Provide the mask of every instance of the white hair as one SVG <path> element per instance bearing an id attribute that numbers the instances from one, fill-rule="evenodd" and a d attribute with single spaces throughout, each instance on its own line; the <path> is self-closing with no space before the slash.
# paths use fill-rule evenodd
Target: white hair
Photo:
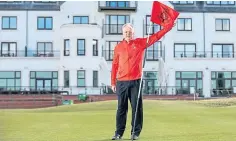
<path id="1" fill-rule="evenodd" d="M 128 27 L 132 29 L 132 33 L 134 33 L 134 28 L 132 24 L 131 23 L 127 23 L 122 26 L 122 30 L 126 27 Z"/>

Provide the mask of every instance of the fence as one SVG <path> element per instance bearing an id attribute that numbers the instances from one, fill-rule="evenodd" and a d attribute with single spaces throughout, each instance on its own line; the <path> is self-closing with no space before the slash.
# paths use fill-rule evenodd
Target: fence
<path id="1" fill-rule="evenodd" d="M 90 86 L 82 87 L 72 86 L 68 87 L 58 86 L 51 86 L 47 87 L 45 86 L 41 87 L 37 86 L 10 86 L 8 87 L 0 87 L 0 94 L 36 94 L 34 95 L 41 94 L 54 94 L 73 95 L 84 94 L 95 95 L 99 95 L 114 94 L 110 86 L 102 86 L 94 87 Z M 186 88 L 182 88 L 177 86 L 146 86 L 142 88 L 142 94 L 147 95 L 175 95 L 186 94 L 190 94 L 190 87 Z M 200 90 L 196 90 L 197 93 L 202 94 L 202 89 L 198 89 Z"/>
<path id="2" fill-rule="evenodd" d="M 231 88 L 227 89 L 211 89 L 211 96 L 214 97 L 230 97 L 234 95 L 235 93 L 233 89 Z"/>

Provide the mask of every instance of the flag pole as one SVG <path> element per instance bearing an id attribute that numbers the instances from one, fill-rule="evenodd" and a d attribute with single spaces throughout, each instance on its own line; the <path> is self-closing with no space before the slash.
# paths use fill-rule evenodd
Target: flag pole
<path id="1" fill-rule="evenodd" d="M 141 74 L 141 78 L 139 88 L 138 96 L 137 100 L 136 105 L 135 115 L 133 123 L 132 138 L 132 141 L 133 141 L 134 138 L 133 137 L 134 137 L 135 129 L 137 114 L 138 107 L 139 105 L 139 101 L 141 93 L 142 88 L 143 74 L 143 70 L 145 66 L 146 55 L 148 46 L 147 47 L 149 40 L 150 34 L 152 25 L 154 24 L 150 21 L 150 25 L 149 27 L 147 40 L 146 45 L 147 46 L 145 50 L 144 57 L 142 61 L 143 68 L 142 69 Z"/>

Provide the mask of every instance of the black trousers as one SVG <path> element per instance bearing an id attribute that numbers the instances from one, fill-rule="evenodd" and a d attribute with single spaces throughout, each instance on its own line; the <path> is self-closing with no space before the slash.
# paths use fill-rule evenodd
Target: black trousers
<path id="1" fill-rule="evenodd" d="M 139 89 L 141 80 L 139 78 L 138 80 L 124 81 L 117 81 L 116 90 L 116 91 L 118 98 L 118 105 L 116 117 L 116 133 L 122 136 L 125 130 L 126 126 L 127 115 L 128 109 L 128 100 L 130 101 L 132 109 L 132 119 L 131 123 L 132 127 L 131 129 L 131 133 L 132 135 L 134 122 L 136 107 L 138 96 Z M 142 92 L 140 95 L 139 102 L 139 106 L 137 111 L 135 127 L 135 131 L 134 133 L 135 135 L 139 135 L 141 132 L 143 125 L 143 111 Z"/>

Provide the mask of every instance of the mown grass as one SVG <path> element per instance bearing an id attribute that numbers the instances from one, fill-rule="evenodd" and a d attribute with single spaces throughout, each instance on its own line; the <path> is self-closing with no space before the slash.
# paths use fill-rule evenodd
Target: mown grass
<path id="1" fill-rule="evenodd" d="M 116 101 L 108 101 L 104 102 L 100 102 L 66 106 L 61 106 L 53 108 L 36 109 L 28 110 L 0 110 L 0 129 L 2 134 L 0 140 L 7 141 L 108 141 L 113 135 L 115 128 Z M 140 140 L 147 141 L 231 141 L 236 140 L 236 119 L 236 99 L 222 99 L 218 100 L 188 101 L 154 101 L 148 100 L 144 101 L 144 125 Z M 127 124 L 127 128 L 123 138 L 126 140 L 130 138 L 130 131 L 131 111 L 130 109 Z"/>

